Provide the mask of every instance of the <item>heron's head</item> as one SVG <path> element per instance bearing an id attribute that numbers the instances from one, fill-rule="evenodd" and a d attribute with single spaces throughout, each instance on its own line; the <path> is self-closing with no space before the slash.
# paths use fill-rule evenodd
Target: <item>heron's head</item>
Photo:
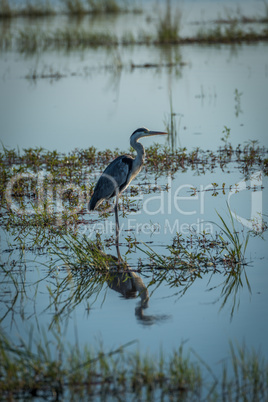
<path id="1" fill-rule="evenodd" d="M 161 135 L 165 135 L 169 134 L 166 132 L 156 131 L 152 131 L 144 127 L 140 128 L 139 128 L 133 132 L 130 138 L 130 142 L 132 146 L 132 143 L 136 143 L 140 138 L 150 136 Z"/>

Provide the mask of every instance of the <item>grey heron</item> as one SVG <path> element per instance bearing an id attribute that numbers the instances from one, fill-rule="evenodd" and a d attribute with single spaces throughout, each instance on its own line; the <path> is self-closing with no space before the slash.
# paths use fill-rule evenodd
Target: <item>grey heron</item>
<path id="1" fill-rule="evenodd" d="M 106 168 L 99 179 L 96 185 L 92 196 L 89 202 L 88 207 L 89 211 L 91 211 L 98 207 L 104 200 L 107 200 L 115 196 L 115 206 L 114 210 L 115 214 L 116 232 L 116 245 L 118 258 L 121 259 L 118 240 L 119 240 L 119 230 L 118 207 L 118 199 L 122 192 L 128 187 L 130 183 L 137 175 L 140 171 L 144 163 L 145 157 L 145 150 L 142 144 L 138 142 L 141 138 L 150 136 L 161 135 L 167 135 L 167 132 L 155 131 L 151 131 L 144 127 L 142 127 L 134 131 L 130 137 L 130 145 L 136 150 L 137 154 L 135 159 L 129 155 L 121 155 L 111 162 Z"/>

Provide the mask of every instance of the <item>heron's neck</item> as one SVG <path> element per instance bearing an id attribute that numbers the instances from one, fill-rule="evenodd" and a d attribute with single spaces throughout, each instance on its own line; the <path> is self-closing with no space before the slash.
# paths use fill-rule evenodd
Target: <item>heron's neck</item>
<path id="1" fill-rule="evenodd" d="M 142 144 L 138 142 L 135 141 L 131 142 L 131 146 L 136 150 L 137 154 L 137 155 L 134 162 L 136 166 L 137 167 L 141 167 L 143 165 L 145 157 L 145 150 Z"/>

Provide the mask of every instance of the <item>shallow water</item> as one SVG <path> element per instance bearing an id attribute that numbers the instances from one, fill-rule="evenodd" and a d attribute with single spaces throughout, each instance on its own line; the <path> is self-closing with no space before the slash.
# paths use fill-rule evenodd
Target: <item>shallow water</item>
<path id="1" fill-rule="evenodd" d="M 234 146 L 249 140 L 259 140 L 263 145 L 267 143 L 267 133 L 266 106 L 268 102 L 268 79 L 267 44 L 261 43 L 252 45 L 220 46 L 200 46 L 194 45 L 174 47 L 133 46 L 105 49 L 37 53 L 33 55 L 22 55 L 10 52 L 2 52 L 0 59 L 1 78 L 0 83 L 0 124 L 1 140 L 5 146 L 25 148 L 30 147 L 34 144 L 51 150 L 57 149 L 65 153 L 76 148 L 85 148 L 93 145 L 99 149 L 118 147 L 125 150 L 129 147 L 129 136 L 137 127 L 144 126 L 154 129 L 164 129 L 172 109 L 176 116 L 176 123 L 179 136 L 177 146 L 190 148 L 198 146 L 204 148 L 214 149 L 219 145 L 223 127 L 227 125 L 231 130 L 231 139 Z M 146 23 L 146 14 L 130 15 L 114 17 L 112 27 L 109 22 L 112 17 L 102 18 L 98 26 L 102 32 L 106 28 L 120 36 L 132 26 L 129 22 L 129 18 L 133 18 L 133 26 L 141 24 L 146 31 L 156 22 Z M 190 16 L 183 18 L 183 27 L 192 27 L 191 22 L 199 15 L 201 6 L 191 2 L 184 4 Z M 54 17 L 50 24 L 52 28 L 47 27 L 47 22 L 41 19 L 38 23 L 41 30 L 54 29 L 60 26 L 70 26 L 69 20 L 62 16 L 63 21 L 59 24 Z M 221 3 L 215 3 L 213 7 L 202 6 L 211 11 L 204 16 L 204 21 L 209 21 L 225 8 Z M 131 64 L 142 65 L 147 63 L 158 64 L 175 63 L 179 61 L 186 65 L 173 67 L 131 68 Z M 15 20 L 9 28 L 16 32 L 22 22 Z M 52 78 L 30 79 L 34 74 L 47 76 Z M 89 24 L 86 18 L 81 21 L 81 26 Z M 250 3 L 246 3 L 244 15 L 250 8 Z M 258 6 L 253 15 L 259 15 Z M 57 79 L 54 74 L 60 74 L 62 78 Z"/>
<path id="2" fill-rule="evenodd" d="M 186 342 L 186 347 L 193 350 L 217 373 L 221 373 L 222 368 L 220 361 L 230 362 L 229 351 L 230 342 L 257 350 L 264 356 L 268 357 L 266 307 L 268 302 L 266 269 L 268 256 L 266 247 L 267 233 L 263 239 L 251 236 L 245 257 L 248 264 L 240 268 L 234 277 L 230 277 L 222 268 L 218 267 L 219 273 L 208 272 L 192 280 L 187 280 L 180 285 L 174 286 L 168 276 L 160 283 L 150 283 L 156 274 L 146 270 L 139 275 L 149 293 L 148 307 L 141 309 L 141 301 L 137 293 L 135 298 L 126 298 L 108 286 L 106 282 L 96 287 L 91 296 L 89 285 L 84 285 L 78 292 L 85 295 L 68 303 L 72 294 L 77 292 L 82 280 L 78 274 L 74 274 L 66 289 L 60 284 L 69 272 L 60 264 L 57 273 L 49 274 L 50 255 L 47 251 L 41 252 L 27 251 L 28 241 L 26 237 L 26 251 L 19 256 L 19 251 L 8 252 L 18 244 L 9 233 L 9 246 L 4 242 L 5 235 L 1 236 L 3 246 L 2 263 L 9 260 L 8 267 L 15 258 L 20 269 L 12 274 L 26 289 L 26 294 L 20 293 L 15 305 L 2 323 L 3 328 L 16 341 L 18 336 L 27 340 L 31 327 L 35 337 L 42 336 L 42 330 L 46 330 L 46 337 L 52 341 L 51 349 L 55 340 L 53 331 L 60 331 L 61 340 L 66 344 L 74 345 L 78 343 L 82 350 L 84 345 L 88 345 L 97 350 L 101 343 L 107 351 L 133 340 L 138 341 L 131 348 L 158 354 L 161 348 L 167 356 L 183 342 Z M 174 180 L 169 179 L 171 187 L 168 192 L 154 194 L 140 195 L 140 211 L 130 214 L 126 217 L 120 216 L 121 232 L 121 254 L 125 255 L 128 249 L 126 236 L 135 236 L 140 243 L 139 247 L 146 249 L 146 243 L 155 251 L 162 254 L 167 254 L 166 246 L 171 244 L 177 231 L 185 238 L 195 232 L 209 231 L 214 237 L 221 231 L 214 223 L 220 223 L 216 210 L 228 221 L 226 203 L 230 192 L 227 190 L 225 195 L 220 192 L 217 196 L 212 196 L 212 192 L 207 191 L 189 199 L 189 189 L 193 186 L 198 189 L 202 186 L 209 188 L 215 179 L 226 181 L 226 188 L 239 182 L 241 175 L 235 172 L 227 174 L 217 170 L 204 176 L 197 176 L 191 172 L 176 175 Z M 263 201 L 262 210 L 263 216 L 267 216 L 267 177 L 262 177 L 257 190 L 245 190 L 229 196 L 230 206 L 234 213 L 246 219 L 252 218 L 251 209 L 254 204 L 254 195 Z M 101 233 L 102 239 L 107 238 L 114 234 L 114 216 L 104 219 L 99 218 L 98 213 L 94 213 L 94 224 L 89 214 L 85 218 L 86 223 L 79 226 L 79 231 L 94 239 L 96 230 Z M 15 291 L 6 276 L 2 301 L 2 315 L 6 312 L 11 300 L 10 295 Z M 127 256 L 131 268 L 137 269 L 139 257 L 144 261 L 144 254 L 138 250 Z M 241 239 L 246 234 L 247 228 L 236 222 L 237 230 L 241 231 Z M 62 309 L 63 310 L 55 323 L 55 314 Z M 116 254 L 113 246 L 106 253 Z M 231 282 L 233 286 L 228 294 L 228 284 Z M 167 181 L 161 177 L 157 184 Z M 185 286 L 189 288 L 183 294 Z"/>
<path id="3" fill-rule="evenodd" d="M 266 43 L 252 45 L 190 46 L 160 48 L 140 46 L 70 52 L 49 52 L 32 56 L 24 56 L 14 52 L 1 52 L 0 57 L 0 124 L 1 140 L 6 147 L 41 147 L 62 152 L 94 146 L 100 150 L 119 148 L 125 151 L 129 149 L 129 136 L 133 130 L 143 125 L 155 130 L 163 130 L 173 111 L 178 133 L 175 146 L 190 150 L 196 148 L 216 150 L 222 143 L 224 127 L 230 128 L 230 141 L 233 146 L 251 140 L 259 141 L 260 145 L 267 146 L 268 63 Z M 35 339 L 42 338 L 42 330 L 55 347 L 55 331 L 67 345 L 90 345 L 94 350 L 102 343 L 106 351 L 133 340 L 138 340 L 132 348 L 159 354 L 160 347 L 168 355 L 183 342 L 194 351 L 217 373 L 222 370 L 221 361 L 230 362 L 229 342 L 246 345 L 248 349 L 253 348 L 268 359 L 266 307 L 268 303 L 267 288 L 267 235 L 250 237 L 245 256 L 247 265 L 241 267 L 234 281 L 234 285 L 223 305 L 229 275 L 220 268 L 218 273 L 204 273 L 193 281 L 184 281 L 189 287 L 183 295 L 184 286 L 171 286 L 171 280 L 165 280 L 160 284 L 150 284 L 155 274 L 147 270 L 139 274 L 149 293 L 148 308 L 141 308 L 139 296 L 126 299 L 105 283 L 90 296 L 84 287 L 85 295 L 62 312 L 58 323 L 51 326 L 55 313 L 78 287 L 75 275 L 56 303 L 50 304 L 69 270 L 60 264 L 57 273 L 49 274 L 48 267 L 52 260 L 48 250 L 20 250 L 18 238 L 30 244 L 30 240 L 15 228 L 8 231 L 1 228 L 2 254 L 0 263 L 11 268 L 14 262 L 13 276 L 25 292 L 20 291 L 14 306 L 10 306 L 16 291 L 11 277 L 2 272 L 1 299 L 1 327 L 18 343 L 20 336 L 26 343 L 32 329 Z M 216 210 L 227 220 L 227 200 L 233 213 L 243 219 L 244 225 L 234 220 L 242 239 L 251 228 L 250 219 L 267 218 L 267 177 L 260 170 L 245 177 L 234 162 L 223 170 L 217 168 L 198 175 L 196 171 L 179 171 L 171 178 L 162 176 L 155 181 L 154 177 L 143 172 L 133 184 L 139 187 L 144 181 L 160 187 L 168 183 L 170 190 L 146 194 L 141 193 L 134 199 L 138 209 L 124 217 L 120 213 L 121 235 L 120 252 L 125 256 L 129 248 L 126 237 L 135 236 L 144 250 L 148 244 L 157 253 L 168 254 L 167 248 L 178 231 L 185 239 L 192 233 L 205 231 L 215 237 L 220 231 L 215 223 L 221 224 Z M 114 216 L 103 219 L 98 212 L 84 214 L 85 223 L 79 226 L 79 232 L 93 239 L 98 230 L 103 240 L 114 234 Z M 121 33 L 128 28 L 129 20 L 145 19 L 139 16 L 122 16 L 102 23 Z M 131 68 L 131 64 L 167 63 L 179 60 L 184 63 L 175 67 Z M 130 268 L 137 269 L 140 259 L 145 260 L 144 253 L 138 249 L 127 255 Z M 185 2 L 187 20 L 195 21 L 205 3 L 193 12 Z M 25 78 L 34 71 L 38 74 L 61 73 L 62 78 Z M 205 15 L 207 19 L 215 18 L 218 8 Z M 239 183 L 238 192 L 230 191 L 229 187 Z M 211 183 L 218 183 L 217 196 L 213 191 Z M 144 147 L 152 145 L 153 141 L 145 138 Z M 107 253 L 116 254 L 115 247 L 107 248 Z M 246 12 L 255 7 L 252 3 L 247 3 Z M 167 145 L 166 141 L 156 138 L 161 145 Z M 185 24 L 185 35 L 192 25 Z M 192 195 L 192 187 L 197 189 L 196 195 Z M 118 68 L 118 56 L 122 65 Z M 243 180 L 249 188 L 243 188 Z M 223 182 L 226 190 L 222 191 Z"/>
<path id="4" fill-rule="evenodd" d="M 32 60 L 15 61 L 16 56 L 10 55 L 14 62 L 11 63 L 13 71 L 9 73 L 10 59 L 1 63 L 6 74 L 5 78 L 1 82 L 1 115 L 0 128 L 4 146 L 26 148 L 34 144 L 51 150 L 56 149 L 67 152 L 75 148 L 85 148 L 91 146 L 101 149 L 118 147 L 125 150 L 129 147 L 129 136 L 137 127 L 146 126 L 152 129 L 164 129 L 170 114 L 170 103 L 172 98 L 173 111 L 177 114 L 178 146 L 190 148 L 195 147 L 214 149 L 219 145 L 224 126 L 231 128 L 231 140 L 234 145 L 250 140 L 259 140 L 262 145 L 267 144 L 266 106 L 268 102 L 268 65 L 266 60 L 267 44 L 261 44 L 253 46 L 241 46 L 235 51 L 228 46 L 216 48 L 191 46 L 183 47 L 180 52 L 183 61 L 187 63 L 177 74 L 167 69 L 129 69 L 106 71 L 90 71 L 90 62 L 96 69 L 100 63 L 98 56 L 102 57 L 102 63 L 110 63 L 105 60 L 110 55 L 87 52 L 82 56 L 77 54 L 67 58 L 60 56 L 54 61 L 54 55 L 46 55 L 46 63 L 53 64 L 55 71 L 62 71 L 68 75 L 57 82 L 43 79 L 33 82 L 22 78 L 29 73 Z M 159 49 L 141 48 L 136 58 L 137 50 L 132 52 L 124 49 L 123 54 L 127 66 L 131 60 L 140 63 L 165 61 L 165 55 Z M 37 71 L 49 71 L 44 62 L 39 61 Z M 240 93 L 239 102 L 235 100 L 235 90 Z M 73 71 L 83 76 L 70 77 Z M 89 73 L 82 73 L 88 67 Z"/>

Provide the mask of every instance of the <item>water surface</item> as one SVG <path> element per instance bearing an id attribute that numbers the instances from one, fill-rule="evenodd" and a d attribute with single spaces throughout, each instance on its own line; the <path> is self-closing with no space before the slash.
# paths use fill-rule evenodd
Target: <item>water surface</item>
<path id="1" fill-rule="evenodd" d="M 31 55 L 22 55 L 14 51 L 0 53 L 0 131 L 2 144 L 8 148 L 41 147 L 62 152 L 93 146 L 100 150 L 118 148 L 125 151 L 129 150 L 129 136 L 137 127 L 144 126 L 154 130 L 164 130 L 173 115 L 176 126 L 175 148 L 216 150 L 225 143 L 221 139 L 230 128 L 229 140 L 234 147 L 251 140 L 267 147 L 268 64 L 266 43 L 239 45 L 162 47 L 142 46 L 80 50 L 70 52 L 54 51 Z M 202 358 L 216 373 L 221 372 L 221 361 L 230 362 L 229 341 L 255 349 L 268 359 L 266 309 L 268 301 L 267 290 L 267 233 L 250 237 L 245 255 L 246 265 L 242 265 L 230 279 L 227 271 L 218 266 L 219 272 L 202 272 L 199 278 L 172 286 L 170 278 L 151 284 L 156 274 L 148 269 L 137 273 L 148 288 L 149 299 L 147 308 L 142 308 L 140 297 L 125 298 L 105 283 L 101 283 L 90 296 L 86 285 L 83 297 L 66 307 L 55 323 L 55 313 L 66 304 L 79 285 L 79 276 L 74 274 L 67 289 L 61 289 L 60 283 L 71 272 L 59 262 L 57 272 L 50 273 L 49 269 L 53 256 L 48 246 L 44 249 L 27 248 L 36 229 L 30 230 L 28 237 L 17 227 L 6 228 L 1 227 L 1 264 L 12 271 L 11 277 L 1 272 L 1 326 L 14 342 L 27 341 L 32 330 L 35 339 L 42 339 L 42 330 L 51 342 L 51 347 L 56 349 L 55 332 L 66 345 L 89 345 L 96 350 L 102 342 L 106 351 L 136 339 L 137 346 L 142 352 L 159 353 L 160 348 L 168 356 L 184 342 Z M 223 169 L 212 169 L 202 174 L 194 169 L 180 170 L 173 175 L 167 174 L 155 179 L 153 172 L 143 172 L 132 184 L 138 188 L 144 183 L 157 186 L 155 193 L 146 194 L 140 190 L 135 199 L 126 191 L 126 199 L 134 200 L 137 210 L 123 216 L 122 201 L 120 214 L 121 234 L 120 254 L 127 257 L 130 268 L 137 270 L 141 260 L 146 261 L 145 254 L 134 248 L 135 252 L 128 254 L 128 237 L 136 238 L 143 250 L 148 245 L 157 253 L 168 255 L 168 249 L 178 232 L 186 241 L 190 236 L 204 231 L 214 237 L 220 233 L 218 212 L 230 223 L 227 212 L 227 200 L 233 213 L 247 220 L 260 218 L 267 219 L 267 175 L 255 168 L 246 176 L 234 162 Z M 105 218 L 98 212 L 83 214 L 84 221 L 78 228 L 78 232 L 94 240 L 98 231 L 103 241 L 114 235 L 114 215 Z M 223 7 L 209 6 L 205 3 L 186 2 L 181 6 L 186 17 L 181 31 L 186 35 L 197 27 L 190 23 L 200 18 L 212 20 Z M 118 34 L 127 31 L 131 22 L 134 32 L 148 20 L 148 5 L 144 14 L 102 18 L 99 27 L 105 26 Z M 41 28 L 55 29 L 57 19 L 39 22 Z M 234 220 L 242 240 L 250 228 Z M 246 189 L 231 193 L 230 188 L 246 180 Z M 255 3 L 245 4 L 245 14 L 255 10 Z M 16 279 L 20 291 L 12 307 L 16 290 L 12 277 Z M 212 183 L 217 183 L 219 188 L 217 196 L 211 191 Z M 16 30 L 26 22 L 19 20 L 12 22 Z M 90 177 L 90 181 L 96 181 L 100 171 L 96 170 Z M 157 67 L 145 68 L 136 66 L 152 62 Z M 115 254 L 115 246 L 105 248 L 107 253 Z M 152 145 L 154 140 L 143 139 L 145 147 Z M 162 148 L 170 143 L 157 138 Z M 234 285 L 225 301 L 231 279 Z M 165 64 L 176 62 L 176 66 L 166 68 Z M 59 17 L 62 25 L 66 24 L 66 17 Z M 80 23 L 86 25 L 90 21 L 87 17 Z M 170 186 L 167 191 L 162 190 L 167 182 Z M 260 178 L 257 183 L 253 175 L 257 173 Z M 62 290 L 56 303 L 54 296 Z M 191 188 L 196 188 L 197 192 L 193 197 Z M 153 20 L 148 22 L 148 29 L 153 26 Z M 39 78 L 33 79 L 34 71 Z"/>

